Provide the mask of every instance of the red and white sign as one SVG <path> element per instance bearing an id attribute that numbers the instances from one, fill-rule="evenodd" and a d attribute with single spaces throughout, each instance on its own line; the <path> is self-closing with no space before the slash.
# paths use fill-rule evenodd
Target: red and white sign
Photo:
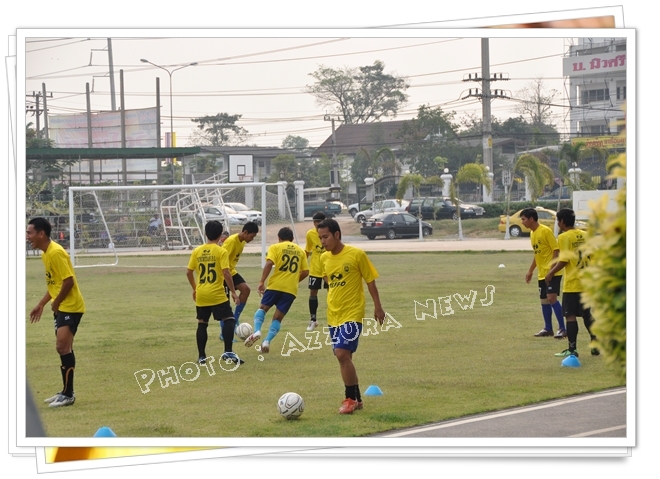
<path id="1" fill-rule="evenodd" d="M 563 76 L 567 76 L 584 75 L 598 73 L 625 72 L 627 65 L 627 58 L 625 52 L 612 52 L 593 55 L 576 56 L 567 57 L 563 59 Z"/>

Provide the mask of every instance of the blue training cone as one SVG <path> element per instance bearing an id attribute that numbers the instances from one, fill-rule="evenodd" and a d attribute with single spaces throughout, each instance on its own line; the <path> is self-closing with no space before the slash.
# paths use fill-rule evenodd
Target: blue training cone
<path id="1" fill-rule="evenodd" d="M 105 426 L 104 426 L 100 428 L 99 428 L 93 437 L 116 437 L 116 434 L 109 427 Z"/>
<path id="2" fill-rule="evenodd" d="M 574 368 L 582 366 L 581 365 L 577 357 L 573 355 L 571 355 L 567 357 L 561 363 L 562 367 L 570 367 Z"/>
<path id="3" fill-rule="evenodd" d="M 366 396 L 382 396 L 383 394 L 382 390 L 376 385 L 370 385 L 367 389 L 364 394 Z"/>

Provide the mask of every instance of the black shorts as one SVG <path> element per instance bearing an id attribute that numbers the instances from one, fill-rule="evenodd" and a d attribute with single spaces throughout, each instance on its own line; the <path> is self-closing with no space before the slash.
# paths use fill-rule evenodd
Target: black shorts
<path id="1" fill-rule="evenodd" d="M 546 285 L 545 280 L 539 280 L 538 282 L 540 299 L 546 299 L 548 294 L 555 294 L 559 295 L 561 290 L 561 276 L 554 276 L 551 281 L 550 285 Z"/>
<path id="2" fill-rule="evenodd" d="M 591 318 L 590 308 L 585 308 L 581 300 L 581 293 L 577 292 L 569 292 L 563 294 L 562 307 L 564 317 L 574 316 L 577 317 L 581 317 L 587 320 Z"/>
<path id="3" fill-rule="evenodd" d="M 328 289 L 328 283 L 321 277 L 312 276 L 308 276 L 308 289 L 313 290 L 319 290 L 323 287 L 323 289 Z M 320 284 L 323 283 L 323 286 Z"/>
<path id="4" fill-rule="evenodd" d="M 208 323 L 212 313 L 214 320 L 218 321 L 228 319 L 234 319 L 234 315 L 229 300 L 220 304 L 211 306 L 197 306 L 197 319 Z"/>
<path id="5" fill-rule="evenodd" d="M 234 274 L 232 278 L 234 284 L 234 288 L 237 289 L 238 285 L 242 284 L 246 282 L 242 276 L 238 273 Z M 225 292 L 228 298 L 231 299 L 230 292 L 231 294 L 230 290 L 227 285 L 225 281 L 223 284 L 224 284 Z"/>
<path id="6" fill-rule="evenodd" d="M 59 311 L 58 313 L 54 313 L 54 323 L 55 333 L 57 333 L 57 329 L 63 326 L 68 326 L 75 337 L 78 327 L 82 317 L 84 313 L 71 313 Z"/>

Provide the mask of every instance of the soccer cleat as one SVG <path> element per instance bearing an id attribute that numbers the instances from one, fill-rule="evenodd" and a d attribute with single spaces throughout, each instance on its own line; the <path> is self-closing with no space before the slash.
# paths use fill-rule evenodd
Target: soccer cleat
<path id="1" fill-rule="evenodd" d="M 346 398 L 343 402 L 342 405 L 339 410 L 339 414 L 349 414 L 353 413 L 356 409 L 358 409 L 360 402 L 359 404 L 357 400 L 354 400 L 350 398 Z"/>
<path id="2" fill-rule="evenodd" d="M 198 364 L 203 365 L 206 363 L 206 357 L 199 357 L 198 360 Z"/>
<path id="3" fill-rule="evenodd" d="M 318 328 L 318 322 L 314 320 L 311 320 L 307 328 L 307 331 L 313 331 L 317 326 Z"/>
<path id="4" fill-rule="evenodd" d="M 598 348 L 592 348 L 591 351 L 591 355 L 594 356 L 599 356 L 600 354 L 600 352 Z"/>
<path id="5" fill-rule="evenodd" d="M 74 404 L 75 400 L 75 395 L 69 397 L 62 394 L 59 398 L 58 400 L 54 401 L 49 404 L 49 407 L 59 407 L 68 406 Z"/>
<path id="6" fill-rule="evenodd" d="M 554 336 L 555 339 L 562 339 L 567 337 L 567 333 L 566 330 L 560 328 Z"/>
<path id="7" fill-rule="evenodd" d="M 559 353 L 555 353 L 555 355 L 553 356 L 560 357 L 567 357 L 572 355 L 576 357 L 579 357 L 577 350 L 571 351 L 568 349 L 565 350 Z"/>
<path id="8" fill-rule="evenodd" d="M 362 401 L 358 401 L 358 403 L 355 409 L 355 410 L 359 410 L 363 409 L 363 403 Z"/>
<path id="9" fill-rule="evenodd" d="M 62 396 L 62 394 L 63 393 L 59 392 L 57 394 L 51 397 L 44 400 L 45 403 L 49 404 L 59 400 L 60 396 Z"/>
<path id="10" fill-rule="evenodd" d="M 264 340 L 262 343 L 261 348 L 261 352 L 264 353 L 269 353 L 270 349 L 270 344 L 268 340 Z"/>
<path id="11" fill-rule="evenodd" d="M 234 352 L 226 352 L 221 356 L 221 360 L 228 361 L 230 361 L 234 363 L 244 364 L 244 361 L 237 356 Z"/>
<path id="12" fill-rule="evenodd" d="M 534 336 L 537 337 L 552 337 L 553 335 L 553 331 L 548 331 L 544 329 L 543 329 L 534 335 Z"/>
<path id="13" fill-rule="evenodd" d="M 261 333 L 260 331 L 256 331 L 246 338 L 246 339 L 244 343 L 246 347 L 250 347 L 261 338 Z"/>

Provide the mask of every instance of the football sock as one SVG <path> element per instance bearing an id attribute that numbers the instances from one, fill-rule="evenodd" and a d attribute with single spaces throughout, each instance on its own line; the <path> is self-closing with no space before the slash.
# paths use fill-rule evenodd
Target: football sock
<path id="1" fill-rule="evenodd" d="M 241 302 L 240 304 L 235 307 L 234 314 L 235 321 L 235 326 L 237 326 L 240 324 L 239 319 L 242 312 L 245 306 L 245 303 Z"/>
<path id="2" fill-rule="evenodd" d="M 273 319 L 271 326 L 267 335 L 266 338 L 267 341 L 271 342 L 274 337 L 276 336 L 280 329 L 281 325 L 281 321 L 280 321 Z"/>
<path id="3" fill-rule="evenodd" d="M 359 386 L 357 383 L 355 386 L 356 398 L 356 400 L 359 402 L 361 402 L 361 395 L 360 391 Z"/>
<path id="4" fill-rule="evenodd" d="M 232 352 L 232 346 L 234 335 L 234 329 L 235 319 L 225 319 L 223 322 L 224 324 L 222 329 L 223 339 L 225 350 L 225 352 Z"/>
<path id="5" fill-rule="evenodd" d="M 316 315 L 318 307 L 318 300 L 317 296 L 310 296 L 309 299 L 309 309 L 312 320 L 316 320 Z"/>
<path id="6" fill-rule="evenodd" d="M 356 395 L 356 385 L 352 385 L 350 386 L 345 386 L 345 397 L 353 400 L 357 400 Z"/>
<path id="7" fill-rule="evenodd" d="M 567 321 L 567 334 L 569 346 L 569 351 L 576 351 L 576 346 L 579 327 L 577 321 Z"/>
<path id="8" fill-rule="evenodd" d="M 583 321 L 586 328 L 592 340 L 596 339 L 596 336 L 592 334 L 591 327 L 591 326 L 594 322 L 591 316 L 590 315 L 587 317 L 583 317 Z"/>
<path id="9" fill-rule="evenodd" d="M 549 332 L 553 331 L 552 324 L 552 308 L 550 304 L 542 304 L 542 310 L 545 326 L 545 330 Z"/>
<path id="10" fill-rule="evenodd" d="M 556 301 L 555 303 L 551 305 L 557 319 L 559 327 L 559 329 L 563 329 L 566 330 L 563 317 L 562 307 L 560 302 Z"/>
<path id="11" fill-rule="evenodd" d="M 203 322 L 198 324 L 196 335 L 197 344 L 199 356 L 201 358 L 206 357 L 205 351 L 205 347 L 207 343 L 208 338 L 208 334 L 207 329 L 209 324 Z"/>
<path id="12" fill-rule="evenodd" d="M 266 312 L 261 309 L 259 309 L 255 312 L 254 317 L 254 331 L 260 331 L 264 321 Z"/>
<path id="13" fill-rule="evenodd" d="M 62 392 L 65 396 L 69 397 L 73 397 L 73 386 L 75 363 L 75 356 L 73 352 L 65 355 L 60 356 L 61 360 L 61 369 L 63 381 L 63 388 Z"/>

